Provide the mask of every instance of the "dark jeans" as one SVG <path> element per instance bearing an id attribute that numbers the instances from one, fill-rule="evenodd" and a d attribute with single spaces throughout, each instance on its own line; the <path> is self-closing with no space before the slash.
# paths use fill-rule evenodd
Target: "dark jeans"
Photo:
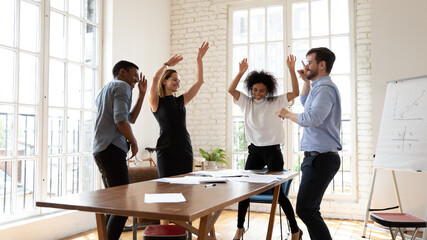
<path id="1" fill-rule="evenodd" d="M 311 239 L 315 240 L 319 239 L 324 240 L 332 239 L 328 228 L 320 214 L 320 205 L 324 194 L 329 184 L 339 169 L 340 165 L 340 159 L 339 155 L 331 155 L 321 154 L 314 157 L 305 157 L 301 166 L 302 176 L 297 198 L 296 213 L 306 225 Z"/>
<path id="2" fill-rule="evenodd" d="M 249 154 L 245 166 L 245 170 L 254 170 L 263 169 L 267 165 L 268 171 L 282 171 L 284 162 L 282 153 L 279 145 L 260 147 L 251 144 L 248 148 Z M 292 233 L 296 233 L 299 229 L 296 221 L 294 211 L 292 206 L 289 200 L 285 195 L 282 188 L 280 188 L 279 197 L 278 201 L 284 212 L 289 222 L 290 227 Z M 250 203 L 249 199 L 241 201 L 238 205 L 238 219 L 237 228 L 243 228 L 244 223 L 246 214 Z"/>
<path id="3" fill-rule="evenodd" d="M 94 158 L 97 165 L 102 175 L 102 178 L 105 188 L 129 184 L 129 176 L 126 161 L 127 154 L 122 150 L 111 143 L 105 150 L 94 154 Z M 127 219 L 127 217 L 120 216 L 114 215 L 107 215 L 106 217 L 108 240 L 115 240 L 119 239 L 122 232 Z"/>

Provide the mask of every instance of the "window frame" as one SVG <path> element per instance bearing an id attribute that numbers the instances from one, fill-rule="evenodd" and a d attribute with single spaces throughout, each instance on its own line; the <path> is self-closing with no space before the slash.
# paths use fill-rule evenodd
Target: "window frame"
<path id="1" fill-rule="evenodd" d="M 14 71 L 15 99 L 11 102 L 0 102 L 1 103 L 14 109 L 14 133 L 13 141 L 14 151 L 11 156 L 1 158 L 1 162 L 8 161 L 12 162 L 12 189 L 11 204 L 17 205 L 18 163 L 23 160 L 34 160 L 34 187 L 32 207 L 21 210 L 12 205 L 12 211 L 1 212 L 2 219 L 1 223 L 16 221 L 48 213 L 62 211 L 54 209 L 35 207 L 35 201 L 47 197 L 48 188 L 47 186 L 49 158 L 48 147 L 48 131 L 49 109 L 53 108 L 48 104 L 49 94 L 49 68 L 50 60 L 55 57 L 50 56 L 50 14 L 52 9 L 49 0 L 15 0 L 14 5 L 14 22 L 13 35 L 14 39 L 13 46 L 0 45 L 2 49 L 12 50 L 16 56 L 14 60 Z M 81 69 L 81 82 L 80 91 L 81 103 L 80 107 L 68 107 L 66 103 L 59 109 L 64 109 L 64 117 L 66 111 L 73 110 L 80 112 L 79 133 L 79 152 L 71 153 L 67 152 L 67 126 L 64 124 L 61 134 L 63 151 L 60 155 L 63 159 L 63 163 L 67 164 L 67 157 L 80 156 L 80 171 L 85 157 L 92 157 L 92 151 L 86 151 L 83 147 L 85 113 L 94 114 L 91 120 L 95 122 L 96 110 L 95 105 L 88 107 L 83 104 L 85 85 L 83 85 L 85 77 L 84 72 L 88 67 L 95 72 L 91 91 L 94 98 L 101 88 L 102 84 L 102 62 L 103 5 L 102 0 L 95 0 L 96 15 L 94 21 L 87 18 L 87 0 L 81 0 L 81 16 L 75 16 L 68 13 L 68 0 L 65 3 L 65 11 L 53 10 L 66 15 L 64 30 L 66 39 L 69 33 L 68 18 L 76 19 L 81 22 L 82 30 L 81 34 L 82 48 L 82 55 L 79 61 L 70 60 L 66 55 L 60 60 L 66 63 L 72 63 L 78 65 Z M 19 79 L 20 69 L 19 60 L 20 53 L 30 54 L 38 57 L 36 100 L 34 104 L 21 103 L 19 99 Z M 33 4 L 38 6 L 39 29 L 38 36 L 38 50 L 34 52 L 22 49 L 20 45 L 20 32 L 21 2 Z M 35 136 L 36 146 L 35 155 L 24 156 L 18 155 L 18 140 L 20 107 L 28 107 L 35 108 L 36 114 Z M 85 29 L 87 23 L 96 26 L 96 49 L 92 50 L 97 53 L 95 63 L 85 62 L 85 47 L 88 43 L 84 40 L 87 35 Z M 101 185 L 100 175 L 94 162 L 93 189 L 99 189 Z M 63 195 L 67 195 L 66 180 L 67 171 L 63 171 Z M 83 190 L 84 179 L 80 178 L 78 186 L 79 192 Z M 67 89 L 64 89 L 64 98 L 67 102 Z M 68 66 L 64 73 L 68 79 Z M 68 45 L 66 41 L 65 47 L 68 52 Z M 82 170 L 79 176 L 83 176 Z"/>

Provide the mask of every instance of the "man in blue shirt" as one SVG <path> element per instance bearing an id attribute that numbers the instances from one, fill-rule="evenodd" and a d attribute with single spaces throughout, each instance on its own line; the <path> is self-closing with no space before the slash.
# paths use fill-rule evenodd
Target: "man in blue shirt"
<path id="1" fill-rule="evenodd" d="M 96 99 L 97 115 L 95 126 L 95 133 L 93 147 L 93 153 L 95 161 L 102 175 L 103 183 L 106 188 L 122 185 L 129 184 L 129 177 L 126 160 L 129 145 L 132 153 L 131 158 L 137 155 L 138 149 L 137 141 L 132 131 L 130 124 L 135 122 L 140 112 L 145 94 L 147 89 L 147 81 L 138 70 L 138 66 L 133 63 L 121 60 L 113 68 L 113 73 L 114 79 L 103 87 Z M 107 229 L 108 239 L 113 240 L 119 239 L 126 221 L 127 217 L 112 215 L 107 215 Z M 132 90 L 136 84 L 138 85 L 139 95 L 136 103 L 131 111 L 132 97 Z"/>
<path id="2" fill-rule="evenodd" d="M 306 225 L 312 240 L 320 239 L 323 240 L 332 239 L 327 226 L 321 216 L 319 209 L 325 191 L 338 170 L 340 166 L 340 157 L 338 153 L 342 148 L 340 141 L 341 115 L 341 104 L 339 91 L 329 76 L 332 67 L 335 60 L 335 56 L 333 52 L 326 48 L 313 48 L 306 53 L 307 64 L 303 63 L 304 69 L 299 70 L 298 73 L 304 81 L 303 88 L 301 92 L 301 102 L 304 107 L 304 112 L 299 114 L 293 113 L 283 108 L 278 112 L 278 116 L 282 118 L 287 118 L 303 127 L 303 136 L 301 140 L 301 150 L 305 151 L 303 162 L 301 166 L 302 176 L 297 198 L 296 212 L 301 219 Z"/>

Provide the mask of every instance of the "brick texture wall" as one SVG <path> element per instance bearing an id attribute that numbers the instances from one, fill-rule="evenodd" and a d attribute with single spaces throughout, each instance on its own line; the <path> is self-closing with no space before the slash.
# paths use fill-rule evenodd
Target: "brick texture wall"
<path id="1" fill-rule="evenodd" d="M 237 1 L 213 0 L 171 0 L 171 54 L 183 54 L 184 61 L 175 67 L 181 76 L 181 91 L 177 94 L 181 94 L 195 82 L 197 49 L 203 41 L 210 41 L 210 48 L 204 59 L 204 76 L 205 82 L 198 94 L 187 107 L 187 125 L 191 138 L 196 156 L 199 148 L 212 149 L 218 146 L 226 147 L 228 142 L 227 110 L 229 98 L 227 96 L 228 79 L 227 68 L 232 63 L 227 63 L 228 12 L 229 4 Z M 371 0 L 353 0 L 353 7 L 355 31 L 354 35 L 356 80 L 355 87 L 356 128 L 354 132 L 356 136 L 356 179 L 357 197 L 349 199 L 330 200 L 326 199 L 322 202 L 321 210 L 324 217 L 330 218 L 363 219 L 365 212 L 370 188 L 373 160 L 372 113 L 371 55 L 370 44 L 371 22 Z M 269 211 L 270 206 L 254 204 L 251 209 L 255 211 Z M 291 199 L 294 205 L 296 199 Z M 235 204 L 230 208 L 236 208 Z"/>

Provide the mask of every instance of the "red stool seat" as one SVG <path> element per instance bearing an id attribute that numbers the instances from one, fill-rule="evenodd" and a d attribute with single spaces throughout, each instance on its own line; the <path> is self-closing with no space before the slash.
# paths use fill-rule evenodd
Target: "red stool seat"
<path id="1" fill-rule="evenodd" d="M 186 230 L 183 228 L 179 226 L 175 225 L 150 225 L 144 230 L 143 237 L 144 240 L 159 240 L 163 239 L 172 240 L 186 240 L 187 234 Z"/>

